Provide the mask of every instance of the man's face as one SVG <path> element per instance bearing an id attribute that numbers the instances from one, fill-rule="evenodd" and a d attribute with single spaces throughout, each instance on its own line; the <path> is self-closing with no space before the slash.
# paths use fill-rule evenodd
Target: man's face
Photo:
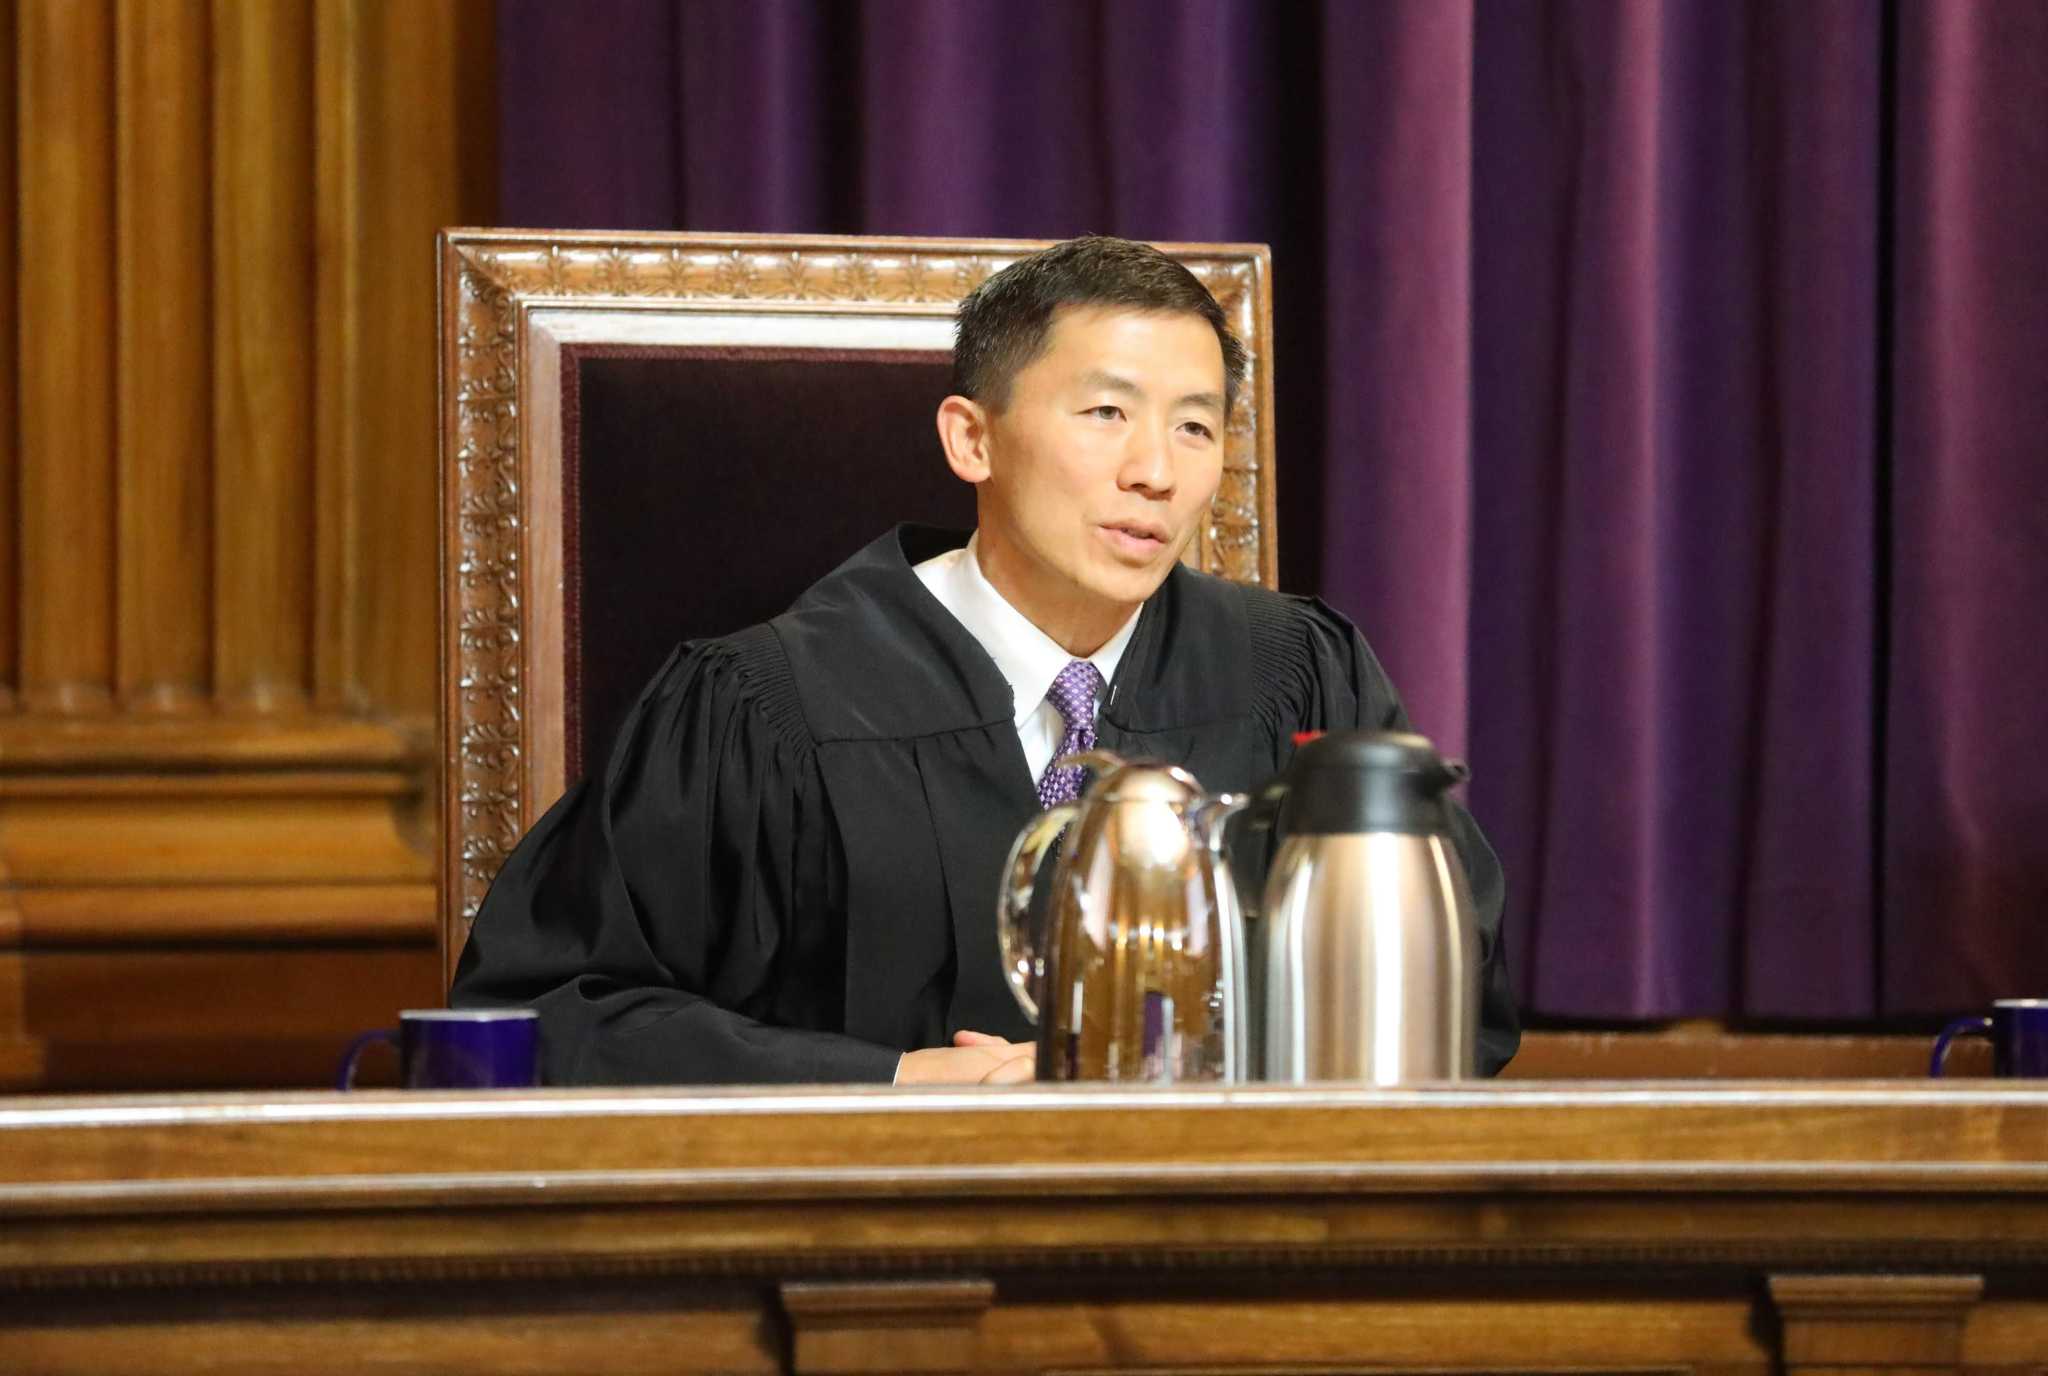
<path id="1" fill-rule="evenodd" d="M 1213 328 L 1197 315 L 1072 306 L 1055 314 L 1046 351 L 1014 377 L 1006 407 L 988 415 L 988 475 L 979 497 L 983 560 L 992 580 L 1030 617 L 1115 614 L 1119 620 L 1156 590 L 1198 531 L 1219 483 L 1222 469 L 1225 395 L 1222 351 Z"/>

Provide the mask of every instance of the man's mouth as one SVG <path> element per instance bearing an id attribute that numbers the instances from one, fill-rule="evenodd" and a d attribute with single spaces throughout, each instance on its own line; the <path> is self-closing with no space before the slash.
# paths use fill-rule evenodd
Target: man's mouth
<path id="1" fill-rule="evenodd" d="M 1154 522 L 1132 520 L 1103 523 L 1100 527 L 1108 541 L 1119 551 L 1135 555 L 1146 556 L 1154 554 L 1167 543 L 1168 533 L 1164 525 Z"/>

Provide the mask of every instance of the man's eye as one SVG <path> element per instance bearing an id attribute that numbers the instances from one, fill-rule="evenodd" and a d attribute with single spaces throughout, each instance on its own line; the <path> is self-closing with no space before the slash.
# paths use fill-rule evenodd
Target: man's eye
<path id="1" fill-rule="evenodd" d="M 1191 421 L 1185 422 L 1183 428 L 1192 433 L 1205 439 L 1214 439 L 1214 432 L 1204 423 Z"/>
<path id="2" fill-rule="evenodd" d="M 1121 419 L 1123 414 L 1120 407 L 1110 404 L 1104 404 L 1090 408 L 1088 413 L 1099 420 L 1110 421 Z"/>

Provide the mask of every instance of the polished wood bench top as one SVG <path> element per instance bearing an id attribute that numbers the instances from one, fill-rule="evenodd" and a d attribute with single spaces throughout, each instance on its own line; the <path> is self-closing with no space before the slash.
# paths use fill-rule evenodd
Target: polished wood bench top
<path id="1" fill-rule="evenodd" d="M 621 1370 L 916 1370 L 1301 1369 L 1371 1357 L 1407 1369 L 1710 1370 L 1723 1376 L 1820 1376 L 1867 1347 L 1928 1346 L 1922 1376 L 1966 1360 L 2015 1376 L 2048 1336 L 2048 1084 L 1888 1082 L 1505 1082 L 1391 1092 L 1350 1088 L 1205 1090 L 1062 1086 L 979 1091 L 851 1089 L 218 1095 L 19 1099 L 0 1103 L 0 1337 L 67 1370 L 156 1370 L 167 1352 L 204 1367 L 223 1349 L 262 1351 L 280 1372 L 372 1339 L 399 1364 L 583 1370 L 597 1347 Z M 1864 1320 L 1910 1312 L 1919 1328 L 1903 1340 Z"/>
<path id="2" fill-rule="evenodd" d="M 1004 1201 L 1173 1198 L 1179 1207 L 1230 1197 L 1516 1196 L 1580 1194 L 1998 1196 L 2048 1207 L 2048 1087 L 1996 1081 L 1915 1084 L 1877 1083 L 1503 1083 L 1393 1091 L 1352 1088 L 1133 1089 L 1094 1085 L 971 1091 L 822 1088 L 757 1090 L 561 1090 L 472 1093 L 243 1094 L 19 1099 L 0 1104 L 0 1221 L 214 1211 L 563 1208 L 572 1205 L 805 1202 Z M 2048 1211 L 2034 1218 L 2048 1241 Z"/>
<path id="3" fill-rule="evenodd" d="M 854 1088 L 309 1093 L 22 1098 L 0 1101 L 0 1216 L 112 1204 L 139 1205 L 203 1193 L 217 1202 L 320 1199 L 528 1197 L 852 1197 L 868 1194 L 1215 1192 L 1248 1189 L 1368 1191 L 1629 1188 L 2048 1190 L 2048 1083 L 1757 1082 L 1497 1083 L 1393 1091 L 1356 1088 L 1141 1089 L 1086 1085 L 969 1091 Z"/>

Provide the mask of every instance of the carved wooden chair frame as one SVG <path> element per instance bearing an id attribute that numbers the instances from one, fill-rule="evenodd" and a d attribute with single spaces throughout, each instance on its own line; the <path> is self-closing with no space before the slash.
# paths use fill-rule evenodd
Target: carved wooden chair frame
<path id="1" fill-rule="evenodd" d="M 959 299 L 988 275 L 1044 244 L 1030 241 L 456 230 L 440 235 L 438 280 L 441 395 L 441 806 L 440 927 L 444 972 L 451 972 L 471 919 L 510 848 L 564 788 L 563 537 L 561 503 L 535 498 L 560 489 L 563 455 L 561 360 L 565 344 L 663 344 L 717 322 L 773 322 L 772 328 L 839 340 L 868 328 L 927 347 L 950 348 L 952 314 Z M 1223 482 L 1191 563 L 1225 576 L 1272 586 L 1276 572 L 1270 256 L 1264 245 L 1166 244 L 1211 289 L 1251 354 L 1251 374 L 1229 426 Z"/>

